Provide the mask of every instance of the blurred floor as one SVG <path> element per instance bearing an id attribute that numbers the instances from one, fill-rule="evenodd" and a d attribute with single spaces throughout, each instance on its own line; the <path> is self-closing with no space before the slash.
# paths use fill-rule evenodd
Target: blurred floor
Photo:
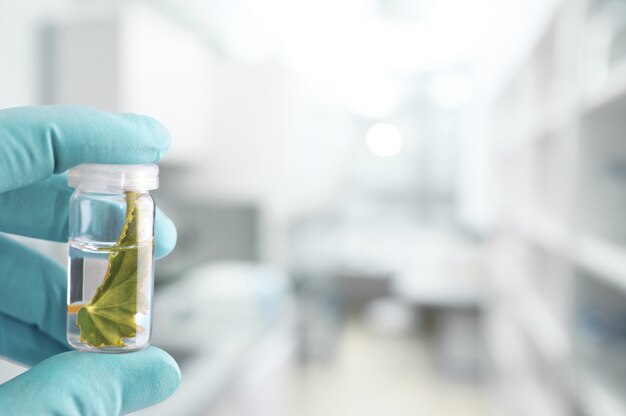
<path id="1" fill-rule="evenodd" d="M 281 377 L 270 377 L 265 381 L 263 389 L 286 388 L 287 394 L 282 395 L 282 399 L 289 403 L 287 408 L 282 404 L 277 406 L 275 399 L 270 399 L 271 393 L 265 391 L 261 400 L 254 400 L 255 405 L 245 404 L 233 397 L 222 402 L 220 406 L 211 410 L 206 416 L 242 416 L 251 413 L 267 416 L 344 416 L 348 415 L 371 416 L 393 415 L 398 416 L 432 415 L 443 416 L 488 416 L 487 396 L 486 389 L 479 383 L 455 380 L 440 373 L 434 365 L 436 355 L 432 344 L 428 339 L 415 335 L 380 335 L 361 323 L 352 322 L 344 329 L 335 360 L 325 365 L 297 366 L 289 370 L 284 382 Z"/>

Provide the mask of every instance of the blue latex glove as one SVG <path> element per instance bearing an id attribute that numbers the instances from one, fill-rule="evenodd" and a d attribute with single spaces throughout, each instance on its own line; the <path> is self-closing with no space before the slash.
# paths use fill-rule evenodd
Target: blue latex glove
<path id="1" fill-rule="evenodd" d="M 180 381 L 180 372 L 176 363 L 168 354 L 155 347 L 129 354 L 101 354 L 70 351 L 65 338 L 67 276 L 65 269 L 51 260 L 10 239 L 0 237 L 0 355 L 35 367 L 0 386 L 0 415 L 119 415 L 150 406 L 165 399 L 175 391 Z M 131 114 L 113 114 L 82 107 L 58 106 L 42 106 L 0 110 L 0 231 L 55 241 L 68 241 L 68 202 L 72 189 L 68 188 L 64 171 L 81 163 L 128 164 L 158 162 L 169 146 L 169 135 L 162 125 L 150 118 Z M 174 248 L 177 232 L 171 221 L 159 211 L 156 218 L 156 257 L 162 257 Z"/>

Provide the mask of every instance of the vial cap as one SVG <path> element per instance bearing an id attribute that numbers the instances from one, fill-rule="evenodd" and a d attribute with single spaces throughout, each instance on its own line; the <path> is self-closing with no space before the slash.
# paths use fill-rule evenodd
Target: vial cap
<path id="1" fill-rule="evenodd" d="M 102 164 L 81 164 L 69 170 L 68 177 L 68 185 L 74 188 L 78 188 L 83 190 L 96 192 L 115 193 L 129 191 L 146 191 L 158 189 L 159 185 L 159 169 L 157 165 L 153 164 L 120 165 Z"/>

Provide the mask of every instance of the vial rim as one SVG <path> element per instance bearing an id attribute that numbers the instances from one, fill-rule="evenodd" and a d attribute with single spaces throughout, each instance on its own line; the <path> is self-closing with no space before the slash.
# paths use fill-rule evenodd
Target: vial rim
<path id="1" fill-rule="evenodd" d="M 159 185 L 159 167 L 155 164 L 82 164 L 72 168 L 68 172 L 68 186 L 76 189 L 110 193 L 130 191 L 148 191 L 158 189 Z"/>

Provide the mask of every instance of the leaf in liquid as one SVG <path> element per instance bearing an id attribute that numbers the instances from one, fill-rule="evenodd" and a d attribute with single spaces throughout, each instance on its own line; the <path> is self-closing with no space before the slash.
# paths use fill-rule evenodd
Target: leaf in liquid
<path id="1" fill-rule="evenodd" d="M 108 258 L 108 268 L 102 283 L 97 289 L 90 303 L 84 306 L 78 311 L 76 324 L 80 329 L 80 340 L 93 347 L 100 348 L 106 346 L 125 346 L 123 339 L 135 337 L 138 329 L 135 319 L 136 312 L 145 312 L 147 308 L 147 301 L 143 293 L 137 290 L 140 285 L 138 278 L 139 245 L 138 234 L 139 212 L 136 205 L 137 194 L 133 192 L 126 192 L 126 203 L 127 209 L 125 221 L 118 241 Z"/>

